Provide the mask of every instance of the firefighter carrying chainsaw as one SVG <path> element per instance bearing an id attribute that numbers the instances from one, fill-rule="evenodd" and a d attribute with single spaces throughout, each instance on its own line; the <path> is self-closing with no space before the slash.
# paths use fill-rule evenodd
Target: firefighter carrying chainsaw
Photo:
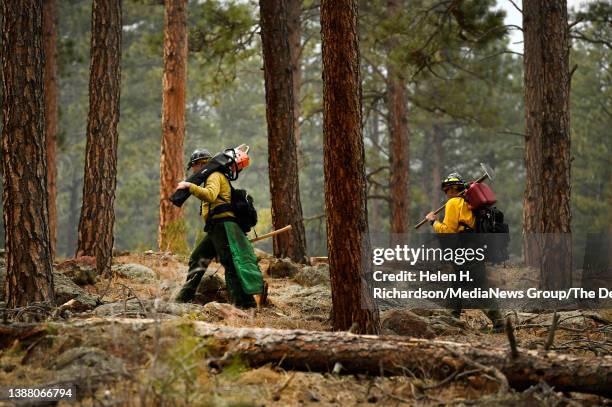
<path id="1" fill-rule="evenodd" d="M 184 181 L 178 183 L 176 192 L 170 199 L 176 206 L 181 206 L 191 194 L 201 200 L 200 213 L 205 222 L 206 236 L 193 251 L 190 257 L 187 279 L 176 298 L 177 302 L 188 302 L 193 300 L 198 286 L 210 262 L 216 257 L 224 267 L 226 285 L 232 301 L 239 308 L 250 308 L 266 302 L 267 288 L 257 262 L 251 242 L 247 239 L 246 234 L 257 221 L 257 214 L 252 205 L 253 201 L 246 191 L 233 188 L 229 180 L 236 180 L 239 172 L 249 164 L 248 154 L 239 148 L 229 149 L 214 156 L 206 149 L 197 149 L 191 155 L 187 168 L 192 170 L 192 175 Z"/>
<path id="2" fill-rule="evenodd" d="M 485 238 L 490 247 L 485 260 L 496 263 L 507 259 L 508 226 L 503 221 L 503 214 L 496 208 L 492 206 L 496 201 L 494 194 L 488 186 L 482 182 L 484 178 L 472 183 L 467 183 L 458 173 L 453 172 L 442 181 L 441 188 L 445 193 L 448 199 L 444 207 L 445 215 L 442 221 L 437 220 L 437 213 L 441 210 L 433 211 L 427 214 L 425 219 L 431 223 L 434 232 L 438 234 L 443 245 L 458 245 L 463 248 L 482 246 L 483 242 L 471 233 L 486 233 Z M 455 271 L 459 273 L 459 269 L 469 269 L 472 277 L 471 285 L 465 282 L 457 282 L 465 289 L 477 287 L 487 290 L 489 285 L 484 261 L 473 261 L 460 267 L 454 263 Z M 503 331 L 503 322 L 501 313 L 496 309 L 497 305 L 494 300 L 488 298 L 483 305 L 488 308 L 485 313 L 492 322 L 494 331 Z M 453 317 L 459 318 L 462 310 L 461 300 L 457 299 L 451 303 Z M 490 170 L 484 167 L 486 177 L 491 178 Z M 504 235 L 493 235 L 500 232 Z"/>

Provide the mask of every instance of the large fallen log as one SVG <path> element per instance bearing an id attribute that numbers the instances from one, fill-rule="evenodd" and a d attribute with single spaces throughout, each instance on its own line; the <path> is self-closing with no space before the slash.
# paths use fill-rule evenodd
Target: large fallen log
<path id="1" fill-rule="evenodd" d="M 509 385 L 518 390 L 522 390 L 543 381 L 560 391 L 572 391 L 602 395 L 606 397 L 612 397 L 612 356 L 587 358 L 546 351 L 527 350 L 519 348 L 518 358 L 512 358 L 509 349 L 499 348 L 473 343 L 468 344 L 437 340 L 414 339 L 392 336 L 356 335 L 344 332 L 325 332 L 252 328 L 235 328 L 194 322 L 195 335 L 210 339 L 216 350 L 225 353 L 219 362 L 229 361 L 237 357 L 253 366 L 263 365 L 269 363 L 279 364 L 286 369 L 329 372 L 339 363 L 343 366 L 341 372 L 395 375 L 410 375 L 443 379 L 463 371 L 489 367 L 495 368 L 505 376 Z"/>
<path id="2" fill-rule="evenodd" d="M 486 374 L 496 376 L 517 390 L 521 390 L 545 381 L 559 391 L 572 391 L 612 397 L 612 356 L 596 357 L 580 357 L 551 351 L 518 349 L 518 356 L 513 358 L 509 349 L 476 343 L 460 343 L 438 340 L 417 339 L 395 336 L 356 335 L 345 332 L 329 332 L 259 328 L 237 328 L 190 320 L 195 335 L 205 339 L 211 354 L 211 362 L 222 367 L 237 358 L 253 367 L 271 363 L 288 369 L 323 372 L 337 371 L 350 374 L 361 373 L 376 375 L 404 375 L 444 380 L 462 372 L 479 370 Z M 69 324 L 55 325 L 77 328 L 95 325 L 117 324 L 129 327 L 130 331 L 143 329 L 156 323 L 153 319 L 105 318 L 92 318 Z M 186 325 L 184 321 L 162 321 L 157 323 Z M 21 335 L 21 329 L 11 336 L 18 339 Z M 0 332 L 8 333 L 1 330 L 8 327 L 0 325 Z"/>

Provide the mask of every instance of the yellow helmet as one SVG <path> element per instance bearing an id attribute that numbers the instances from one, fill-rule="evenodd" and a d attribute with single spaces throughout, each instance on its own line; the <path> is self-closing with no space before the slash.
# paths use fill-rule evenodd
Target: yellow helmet
<path id="1" fill-rule="evenodd" d="M 454 172 L 450 174 L 442 181 L 441 186 L 441 188 L 443 191 L 450 187 L 455 186 L 459 187 L 459 190 L 463 190 L 463 189 L 467 188 L 467 184 L 460 174 L 456 172 Z"/>

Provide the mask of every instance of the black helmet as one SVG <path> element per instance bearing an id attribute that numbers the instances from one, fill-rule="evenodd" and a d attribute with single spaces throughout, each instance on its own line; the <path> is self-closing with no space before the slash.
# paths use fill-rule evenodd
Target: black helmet
<path id="1" fill-rule="evenodd" d="M 188 169 L 189 169 L 198 161 L 204 159 L 209 159 L 213 156 L 212 155 L 208 150 L 204 149 L 197 149 L 191 154 L 190 159 L 187 168 Z"/>
<path id="2" fill-rule="evenodd" d="M 456 172 L 454 172 L 450 174 L 442 181 L 441 185 L 441 189 L 444 190 L 449 187 L 454 186 L 458 186 L 460 191 L 467 188 L 467 184 L 460 174 Z"/>

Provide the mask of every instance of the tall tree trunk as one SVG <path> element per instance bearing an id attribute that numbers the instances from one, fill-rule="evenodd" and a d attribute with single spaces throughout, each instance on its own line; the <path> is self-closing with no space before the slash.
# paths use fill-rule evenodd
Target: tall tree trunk
<path id="1" fill-rule="evenodd" d="M 397 46 L 397 39 L 392 37 L 387 42 L 387 54 L 388 58 L 387 69 L 388 74 L 387 81 L 387 106 L 389 114 L 388 125 L 389 131 L 390 199 L 390 215 L 391 225 L 390 230 L 392 234 L 400 234 L 407 233 L 410 227 L 409 222 L 410 201 L 409 192 L 409 139 L 407 119 L 406 92 L 405 80 L 400 69 L 396 65 L 391 57 L 392 50 Z M 401 10 L 401 0 L 387 0 L 387 13 L 390 18 L 395 17 Z"/>
<path id="2" fill-rule="evenodd" d="M 441 163 L 443 162 L 442 139 L 442 128 L 437 124 L 433 124 L 432 145 L 432 154 L 430 158 L 432 166 L 431 169 L 431 207 L 433 211 L 441 205 L 441 180 L 442 182 Z"/>
<path id="3" fill-rule="evenodd" d="M 45 145 L 44 95 L 43 68 L 44 61 L 43 44 L 43 0 L 4 0 L 2 4 L 2 67 L 3 119 L 2 144 L 4 221 L 7 253 L 7 271 L 4 296 L 9 307 L 23 306 L 36 301 L 54 301 L 48 203 L 47 188 L 47 167 Z"/>
<path id="4" fill-rule="evenodd" d="M 69 188 L 68 214 L 66 244 L 66 253 L 74 253 L 78 245 L 77 233 L 79 222 L 79 189 L 82 189 L 82 178 L 80 178 L 80 171 L 76 171 L 72 169 L 73 174 Z"/>
<path id="5" fill-rule="evenodd" d="M 566 1 L 525 0 L 523 4 L 524 54 L 524 75 L 526 130 L 525 165 L 526 169 L 526 186 L 524 202 L 524 251 L 527 265 L 541 266 L 541 283 L 543 287 L 568 286 L 571 282 L 571 241 L 569 237 L 571 216 L 570 211 L 570 138 L 569 115 L 569 42 Z M 533 234 L 546 234 L 535 238 Z"/>
<path id="6" fill-rule="evenodd" d="M 378 310 L 373 300 L 366 278 L 372 275 L 369 259 L 371 249 L 368 233 L 364 149 L 361 124 L 361 88 L 359 64 L 359 49 L 357 29 L 357 6 L 355 0 L 323 0 L 320 7 L 321 13 L 323 72 L 323 106 L 324 168 L 328 258 L 329 256 L 333 310 L 333 329 L 346 330 L 356 324 L 356 333 L 378 333 L 380 329 Z"/>
<path id="7" fill-rule="evenodd" d="M 302 33 L 301 26 L 302 0 L 287 0 L 287 20 L 288 40 L 290 52 L 292 77 L 293 105 L 293 115 L 294 137 L 296 141 L 296 147 L 299 151 L 301 137 L 300 123 L 301 105 L 300 95 L 301 91 L 301 56 L 302 52 L 301 35 Z"/>
<path id="8" fill-rule="evenodd" d="M 162 114 L 162 133 L 160 171 L 160 219 L 158 241 L 160 250 L 169 250 L 175 252 L 187 252 L 186 232 L 183 217 L 182 208 L 177 207 L 170 202 L 169 198 L 175 190 L 176 185 L 183 177 L 183 148 L 185 129 L 186 70 L 187 56 L 187 0 L 165 0 L 164 26 L 164 64 Z"/>
<path id="9" fill-rule="evenodd" d="M 272 206 L 272 221 L 275 229 L 292 224 L 292 232 L 274 236 L 274 256 L 279 257 L 288 257 L 295 261 L 306 262 L 306 243 L 299 189 L 298 169 L 293 107 L 294 108 L 292 68 L 287 26 L 287 7 L 286 0 L 260 0 L 260 14 L 266 96 L 266 111 L 268 130 L 269 175 Z"/>
<path id="10" fill-rule="evenodd" d="M 370 231 L 371 229 L 375 233 L 379 233 L 383 231 L 383 220 L 382 207 L 387 204 L 380 199 L 370 199 L 368 203 L 368 210 Z M 372 109 L 371 112 L 371 129 L 370 127 L 372 141 L 374 145 L 380 145 L 381 141 L 381 136 L 379 126 L 379 117 L 376 109 Z M 372 183 L 371 179 L 370 192 L 367 194 L 376 196 L 385 194 L 385 191 L 381 191 L 377 183 Z"/>
<path id="11" fill-rule="evenodd" d="M 110 272 L 113 244 L 114 208 L 118 136 L 117 127 L 119 120 L 121 38 L 121 0 L 93 0 L 92 9 L 92 26 L 89 95 L 89 110 L 87 128 L 87 138 L 82 208 L 79 223 L 77 256 L 87 255 L 96 257 L 96 267 L 99 274 Z"/>
<path id="12" fill-rule="evenodd" d="M 43 13 L 44 51 L 45 56 L 44 75 L 45 97 L 45 120 L 47 163 L 47 188 L 49 208 L 49 225 L 51 240 L 51 247 L 52 259 L 56 254 L 57 228 L 57 208 L 56 203 L 57 189 L 56 182 L 57 176 L 56 151 L 59 116 L 59 109 L 58 105 L 59 97 L 59 93 L 57 69 L 57 0 L 44 0 Z"/>

